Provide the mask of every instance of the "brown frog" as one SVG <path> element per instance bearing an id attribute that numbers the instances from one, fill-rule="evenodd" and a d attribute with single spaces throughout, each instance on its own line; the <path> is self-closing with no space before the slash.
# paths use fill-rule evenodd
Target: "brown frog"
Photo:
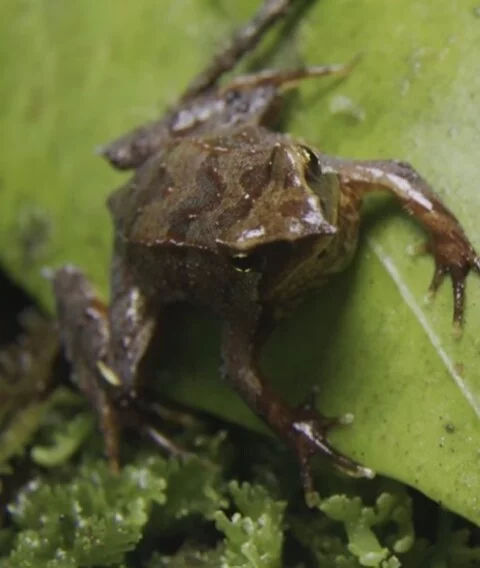
<path id="1" fill-rule="evenodd" d="M 356 248 L 362 196 L 379 188 L 395 194 L 405 210 L 423 224 L 430 236 L 426 249 L 435 257 L 435 272 L 429 289 L 434 293 L 447 273 L 453 282 L 455 326 L 462 325 L 465 281 L 470 270 L 480 271 L 480 260 L 456 218 L 417 172 L 407 163 L 395 161 L 355 161 L 329 156 L 289 136 L 269 129 L 282 101 L 282 93 L 304 78 L 349 72 L 350 66 L 309 67 L 291 70 L 269 70 L 236 78 L 223 87 L 218 80 L 255 46 L 266 30 L 290 9 L 295 0 L 266 0 L 252 20 L 237 32 L 230 43 L 188 87 L 177 104 L 160 120 L 140 127 L 101 150 L 115 168 L 136 170 L 132 179 L 109 198 L 108 203 L 116 231 L 111 277 L 111 303 L 108 308 L 96 297 L 89 282 L 77 268 L 67 266 L 55 272 L 53 281 L 62 336 L 79 384 L 97 410 L 112 465 L 118 465 L 118 407 L 122 405 L 133 406 L 141 397 L 139 365 L 168 305 L 182 301 L 209 308 L 224 321 L 222 340 L 222 374 L 257 414 L 298 454 L 305 491 L 313 490 L 309 459 L 316 454 L 328 455 L 336 467 L 354 476 L 372 476 L 372 472 L 335 451 L 326 440 L 327 431 L 339 420 L 324 418 L 309 404 L 292 409 L 274 390 L 258 368 L 258 355 L 272 327 L 294 307 L 304 294 L 347 266 Z M 158 443 L 173 452 L 176 448 L 158 431 L 147 425 L 146 430 Z"/>

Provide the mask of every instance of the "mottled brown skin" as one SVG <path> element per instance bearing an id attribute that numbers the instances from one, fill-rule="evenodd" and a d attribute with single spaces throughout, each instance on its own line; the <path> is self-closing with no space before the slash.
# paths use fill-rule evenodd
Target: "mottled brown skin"
<path id="1" fill-rule="evenodd" d="M 335 451 L 325 440 L 328 429 L 339 422 L 319 415 L 310 405 L 292 409 L 272 388 L 257 366 L 259 351 L 276 321 L 290 312 L 307 291 L 317 287 L 348 264 L 356 248 L 361 197 L 369 191 L 383 189 L 395 194 L 407 212 L 420 221 L 431 236 L 427 248 L 433 254 L 436 266 L 431 288 L 434 292 L 445 274 L 450 274 L 454 291 L 454 323 L 462 323 L 465 279 L 471 269 L 480 271 L 480 261 L 458 221 L 410 165 L 395 161 L 354 161 L 328 156 L 287 135 L 273 132 L 268 127 L 279 108 L 282 91 L 304 78 L 350 71 L 348 66 L 314 67 L 289 71 L 269 71 L 238 77 L 226 86 L 217 86 L 219 78 L 253 48 L 267 28 L 286 12 L 293 0 L 267 0 L 253 19 L 190 85 L 177 104 L 160 121 L 142 126 L 101 150 L 115 168 L 136 170 L 132 179 L 109 198 L 108 203 L 115 227 L 115 242 L 111 278 L 111 303 L 108 309 L 97 299 L 88 281 L 78 269 L 68 266 L 57 271 L 53 280 L 63 338 L 79 384 L 98 411 L 111 464 L 118 464 L 118 431 L 116 415 L 120 404 L 135 405 L 141 384 L 139 365 L 167 306 L 180 301 L 207 307 L 224 321 L 222 343 L 223 375 L 254 410 L 298 454 L 306 492 L 313 490 L 309 461 L 317 453 L 328 455 L 339 469 L 356 476 L 372 476 L 372 472 Z M 161 445 L 173 452 L 178 450 L 155 429 L 145 423 L 145 430 Z"/>

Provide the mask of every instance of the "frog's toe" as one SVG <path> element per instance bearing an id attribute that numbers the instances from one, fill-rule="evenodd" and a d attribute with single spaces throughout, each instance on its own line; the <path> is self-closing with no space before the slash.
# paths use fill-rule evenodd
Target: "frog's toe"
<path id="1" fill-rule="evenodd" d="M 127 429 L 139 433 L 150 440 L 166 455 L 174 457 L 184 457 L 189 453 L 178 445 L 156 426 L 160 422 L 166 426 L 176 425 L 187 426 L 186 414 L 154 403 L 148 403 L 142 397 L 138 397 L 134 391 L 130 392 L 122 389 L 119 385 L 109 381 L 108 386 L 110 398 L 117 412 L 120 424 Z"/>
<path id="2" fill-rule="evenodd" d="M 454 333 L 460 336 L 463 325 L 466 281 L 471 271 L 480 274 L 480 258 L 464 234 L 454 233 L 447 238 L 438 235 L 430 241 L 419 244 L 409 248 L 409 252 L 414 255 L 425 254 L 431 254 L 434 258 L 435 263 L 434 272 L 428 289 L 427 302 L 433 298 L 448 274 L 452 283 L 454 303 L 453 318 Z"/>
<path id="3" fill-rule="evenodd" d="M 155 416 L 155 411 L 145 412 L 145 407 L 134 404 L 123 408 L 123 412 L 122 416 L 124 425 L 128 428 L 138 433 L 147 438 L 152 442 L 165 454 L 170 457 L 184 457 L 189 454 L 185 449 L 178 445 L 164 432 L 156 426 L 158 416 Z"/>
<path id="4" fill-rule="evenodd" d="M 142 425 L 142 430 L 150 439 L 157 446 L 163 451 L 167 454 L 172 457 L 176 457 L 183 458 L 189 455 L 189 452 L 188 452 L 176 444 L 164 434 L 157 429 L 153 426 L 149 424 Z"/>
<path id="5" fill-rule="evenodd" d="M 466 281 L 470 272 L 480 273 L 480 258 L 470 245 L 467 250 L 455 251 L 457 254 L 451 254 L 447 256 L 437 249 L 434 250 L 435 264 L 434 273 L 429 288 L 429 293 L 430 297 L 434 296 L 436 292 L 444 280 L 446 275 L 449 274 L 452 284 L 454 305 L 453 312 L 453 319 L 454 331 L 458 336 L 461 332 L 464 321 L 465 295 Z"/>
<path id="6" fill-rule="evenodd" d="M 307 497 L 314 492 L 314 487 L 310 463 L 312 458 L 319 454 L 328 458 L 336 469 L 350 476 L 358 478 L 373 478 L 375 474 L 372 470 L 361 465 L 337 451 L 330 445 L 327 439 L 327 432 L 334 427 L 344 425 L 352 421 L 342 418 L 328 418 L 321 415 L 312 408 L 311 404 L 307 403 L 300 406 L 295 412 L 291 427 L 294 448 L 300 461 L 302 480 Z"/>

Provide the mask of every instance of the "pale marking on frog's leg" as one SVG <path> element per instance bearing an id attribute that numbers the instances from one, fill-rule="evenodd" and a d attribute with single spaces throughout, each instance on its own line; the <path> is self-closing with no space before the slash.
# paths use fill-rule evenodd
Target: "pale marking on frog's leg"
<path id="1" fill-rule="evenodd" d="M 364 194 L 381 189 L 389 191 L 398 198 L 407 212 L 418 220 L 429 233 L 430 240 L 426 248 L 434 257 L 436 267 L 428 290 L 433 294 L 438 288 L 447 273 L 451 277 L 454 303 L 453 316 L 454 333 L 459 336 L 463 323 L 466 278 L 471 270 L 480 274 L 480 258 L 470 242 L 458 220 L 444 204 L 428 183 L 409 164 L 392 160 L 377 160 L 373 161 L 347 160 L 319 154 L 319 162 L 324 172 L 336 173 L 339 177 L 341 186 L 362 196 Z"/>
<path id="2" fill-rule="evenodd" d="M 111 333 L 110 343 L 111 359 L 111 365 L 114 372 L 120 379 L 123 391 L 131 398 L 135 398 L 139 386 L 138 366 L 148 347 L 155 331 L 158 313 L 153 303 L 148 301 L 141 289 L 137 286 L 123 260 L 119 254 L 114 254 L 111 273 L 111 302 L 109 310 L 109 317 Z"/>
<path id="3" fill-rule="evenodd" d="M 404 282 L 393 261 L 383 248 L 371 238 L 367 238 L 367 242 L 391 277 L 405 302 L 409 307 L 422 327 L 445 367 L 470 405 L 479 417 L 480 415 L 480 402 L 469 388 L 464 379 L 456 370 L 456 366 L 445 350 L 440 339 L 430 325 L 424 313 L 411 292 Z"/>
<path id="4" fill-rule="evenodd" d="M 142 424 L 141 427 L 142 431 L 159 447 L 163 449 L 167 454 L 174 457 L 177 456 L 181 456 L 187 453 L 183 450 L 158 430 L 152 426 L 148 424 Z"/>
<path id="5" fill-rule="evenodd" d="M 211 61 L 207 67 L 192 80 L 180 98 L 181 102 L 194 98 L 213 87 L 224 74 L 235 67 L 245 54 L 254 49 L 267 30 L 278 20 L 286 15 L 291 7 L 297 0 L 265 0 L 251 20 L 235 32 L 229 43 L 213 56 Z"/>
<path id="6" fill-rule="evenodd" d="M 299 82 L 309 78 L 315 78 L 334 75 L 341 76 L 346 76 L 350 73 L 357 62 L 359 58 L 354 58 L 350 63 L 344 64 L 337 64 L 310 66 L 291 69 L 270 69 L 251 74 L 243 75 L 234 78 L 218 91 L 221 96 L 231 91 L 253 89 L 263 86 L 270 86 L 285 89 L 293 88 L 297 86 Z"/>
<path id="7" fill-rule="evenodd" d="M 121 380 L 116 373 L 102 361 L 97 361 L 97 367 L 101 375 L 106 382 L 113 387 L 117 388 L 122 386 Z"/>

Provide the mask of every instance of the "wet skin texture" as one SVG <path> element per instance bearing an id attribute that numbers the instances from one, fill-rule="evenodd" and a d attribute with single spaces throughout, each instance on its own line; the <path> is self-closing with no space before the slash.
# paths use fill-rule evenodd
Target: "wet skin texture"
<path id="1" fill-rule="evenodd" d="M 396 161 L 354 161 L 328 156 L 287 135 L 268 129 L 280 107 L 282 93 L 304 78 L 349 72 L 349 66 L 330 66 L 288 70 L 274 70 L 238 77 L 223 87 L 218 80 L 252 49 L 268 28 L 288 11 L 295 0 L 267 0 L 252 19 L 192 82 L 178 102 L 161 120 L 140 127 L 105 147 L 101 152 L 115 168 L 135 170 L 132 179 L 109 197 L 108 204 L 116 230 L 111 275 L 111 306 L 104 306 L 81 271 L 71 266 L 56 271 L 53 280 L 62 337 L 80 388 L 87 394 L 98 414 L 111 464 L 118 468 L 118 414 L 121 406 L 134 407 L 142 392 L 139 365 L 167 306 L 180 301 L 206 307 L 222 319 L 222 374 L 261 418 L 297 453 L 306 492 L 314 490 L 309 461 L 316 454 L 328 455 L 336 467 L 354 476 L 372 476 L 372 472 L 335 451 L 326 440 L 327 430 L 339 422 L 319 415 L 309 403 L 292 409 L 272 388 L 257 366 L 259 352 L 276 322 L 289 313 L 306 292 L 320 286 L 329 276 L 347 267 L 356 249 L 361 200 L 367 192 L 384 189 L 395 195 L 406 211 L 426 228 L 430 239 L 424 249 L 432 254 L 436 265 L 430 289 L 434 293 L 447 273 L 451 278 L 454 294 L 454 325 L 462 325 L 465 281 L 470 270 L 480 271 L 480 260 L 454 215 L 445 207 L 424 179 L 408 164 Z M 141 427 L 161 446 L 175 453 L 175 445 L 144 421 Z"/>

